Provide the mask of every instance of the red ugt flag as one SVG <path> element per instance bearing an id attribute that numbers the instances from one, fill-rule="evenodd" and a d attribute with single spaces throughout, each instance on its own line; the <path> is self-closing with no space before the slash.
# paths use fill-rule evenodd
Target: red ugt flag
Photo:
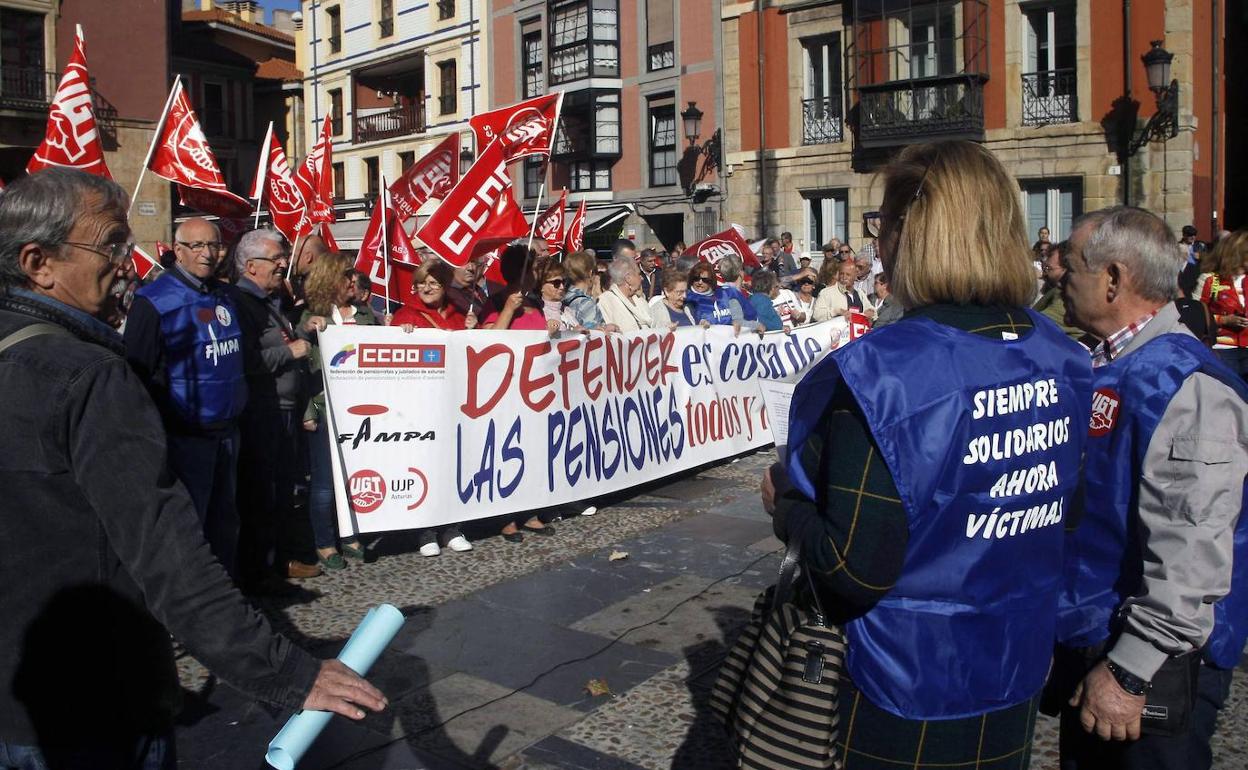
<path id="1" fill-rule="evenodd" d="M 93 110 L 89 76 L 86 65 L 84 40 L 81 26 L 78 25 L 74 50 L 70 56 L 50 108 L 45 137 L 25 168 L 29 174 L 51 166 L 58 166 L 74 168 L 111 179 L 105 160 Z"/>
<path id="2" fill-rule="evenodd" d="M 248 202 L 229 190 L 179 78 L 174 85 L 160 133 L 156 138 L 149 168 L 155 174 L 178 185 L 182 204 L 225 218 L 246 217 L 251 209 Z"/>
<path id="3" fill-rule="evenodd" d="M 472 116 L 468 121 L 476 137 L 477 147 L 486 147 L 497 138 L 502 143 L 502 153 L 507 163 L 533 155 L 549 155 L 554 141 L 555 128 L 561 108 L 562 92 L 530 99 L 508 107 Z"/>
<path id="4" fill-rule="evenodd" d="M 285 236 L 291 243 L 312 231 L 312 224 L 308 219 L 306 205 L 293 180 L 285 153 L 273 133 L 271 122 L 265 140 L 250 197 L 256 200 L 267 199 L 271 219 L 275 228 Z"/>
<path id="5" fill-rule="evenodd" d="M 446 137 L 442 142 L 400 176 L 389 188 L 393 199 L 394 208 L 401 221 L 406 221 L 416 214 L 420 207 L 430 199 L 442 199 L 453 189 L 459 178 L 459 133 L 455 132 Z"/>
<path id="6" fill-rule="evenodd" d="M 685 253 L 693 253 L 702 261 L 714 264 L 724 257 L 734 255 L 740 258 L 744 265 L 752 267 L 761 265 L 748 244 L 734 228 L 730 228 L 722 232 L 711 236 L 688 247 Z"/>
<path id="7" fill-rule="evenodd" d="M 333 189 L 331 121 L 325 118 L 321 134 L 316 144 L 294 173 L 294 181 L 309 211 L 308 215 L 310 222 L 315 224 L 336 221 L 336 214 L 333 207 Z"/>
<path id="8" fill-rule="evenodd" d="M 140 280 L 145 280 L 150 273 L 158 266 L 159 262 L 136 245 L 132 251 L 131 258 L 137 274 Z M 156 243 L 158 256 L 162 253 L 160 248 L 165 244 Z"/>
<path id="9" fill-rule="evenodd" d="M 437 209 L 416 233 L 417 237 L 442 259 L 455 266 L 462 267 L 477 256 L 511 240 L 529 235 L 529 225 L 523 213 L 515 203 L 510 175 L 507 171 L 502 147 L 499 142 L 492 142 Z"/>
<path id="10" fill-rule="evenodd" d="M 547 209 L 538 219 L 536 225 L 536 231 L 539 236 L 545 239 L 550 253 L 561 251 L 563 247 L 564 237 L 564 216 L 567 192 L 566 188 L 558 201 Z"/>
<path id="11" fill-rule="evenodd" d="M 576 213 L 567 229 L 565 240 L 565 253 L 568 254 L 574 253 L 582 250 L 583 246 L 586 211 L 586 203 L 583 199 L 580 203 Z"/>

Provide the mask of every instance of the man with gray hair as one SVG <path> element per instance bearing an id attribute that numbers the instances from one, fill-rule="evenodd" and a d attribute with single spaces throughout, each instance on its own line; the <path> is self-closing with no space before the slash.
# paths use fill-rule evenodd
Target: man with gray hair
<path id="1" fill-rule="evenodd" d="M 124 333 L 127 359 L 147 386 L 164 419 L 167 435 L 170 468 L 188 489 L 203 524 L 206 537 L 216 556 L 231 575 L 235 574 L 239 524 L 235 498 L 238 443 L 237 421 L 247 402 L 242 336 L 234 294 L 228 285 L 214 278 L 221 257 L 219 232 L 215 224 L 199 217 L 182 222 L 175 232 L 175 260 L 159 278 L 136 292 Z"/>
<path id="2" fill-rule="evenodd" d="M 1058 640 L 1049 692 L 1062 703 L 1061 748 L 1063 770 L 1086 768 L 1210 768 L 1209 739 L 1248 634 L 1248 521 L 1241 513 L 1248 456 L 1248 388 L 1181 324 L 1175 303 L 1176 273 L 1184 257 L 1175 250 L 1172 232 L 1157 216 L 1137 208 L 1115 207 L 1087 214 L 1076 222 L 1063 258 L 1062 290 L 1068 321 L 1103 340 L 1093 351 L 1094 393 L 1081 492 L 1069 517 L 1064 590 L 1059 601 Z"/>
<path id="3" fill-rule="evenodd" d="M 187 491 L 168 471 L 161 417 L 140 380 L 125 362 L 123 341 L 104 323 L 110 286 L 131 256 L 134 244 L 127 220 L 128 197 L 115 182 L 76 170 L 52 168 L 16 180 L 0 199 L 0 405 L 0 541 L 7 544 L 0 575 L 0 763 L 6 767 L 174 768 L 173 723 L 180 699 L 170 632 L 215 673 L 251 696 L 282 708 L 328 710 L 356 719 L 386 705 L 382 694 L 336 660 L 320 662 L 272 630 L 268 621 L 241 597 L 209 550 Z"/>
<path id="4" fill-rule="evenodd" d="M 235 248 L 236 298 L 245 354 L 248 401 L 239 421 L 240 437 L 237 506 L 240 524 L 238 572 L 244 590 L 267 590 L 274 569 L 284 577 L 308 578 L 321 574 L 320 566 L 293 557 L 300 541 L 292 503 L 295 480 L 297 430 L 301 424 L 297 417 L 310 346 L 306 340 L 298 339 L 288 319 L 281 312 L 280 290 L 291 260 L 284 237 L 274 229 L 258 229 L 245 233 Z M 310 523 L 302 523 L 310 538 Z M 314 318 L 309 320 L 308 330 L 312 331 Z"/>
<path id="5" fill-rule="evenodd" d="M 608 270 L 612 286 L 598 298 L 598 303 L 605 324 L 613 324 L 621 331 L 632 331 L 659 326 L 653 320 L 650 307 L 642 292 L 642 280 L 640 270 L 632 255 L 622 254 L 611 261 Z"/>

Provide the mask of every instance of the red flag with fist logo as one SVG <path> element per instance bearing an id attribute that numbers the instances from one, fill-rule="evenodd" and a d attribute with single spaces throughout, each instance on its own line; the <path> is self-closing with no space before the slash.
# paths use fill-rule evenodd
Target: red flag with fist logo
<path id="1" fill-rule="evenodd" d="M 440 144 L 405 171 L 390 187 L 394 209 L 400 221 L 408 221 L 429 199 L 442 199 L 453 189 L 459 178 L 459 133 L 455 132 L 446 137 Z"/>
<path id="2" fill-rule="evenodd" d="M 550 155 L 562 101 L 562 92 L 533 98 L 511 106 L 472 116 L 468 121 L 475 134 L 478 147 L 486 147 L 496 139 L 500 140 L 503 157 L 507 163 L 533 155 Z"/>
<path id="3" fill-rule="evenodd" d="M 740 258 L 745 266 L 754 267 L 760 266 L 760 263 L 748 244 L 734 228 L 729 229 L 711 236 L 688 247 L 684 253 L 695 255 L 702 261 L 714 264 L 726 256 L 736 256 Z"/>
<path id="4" fill-rule="evenodd" d="M 267 200 L 271 220 L 275 228 L 285 236 L 291 243 L 312 231 L 312 224 L 308 219 L 306 205 L 292 177 L 285 153 L 273 132 L 273 126 L 271 122 L 261 151 L 261 156 L 250 197 L 258 201 Z"/>
<path id="5" fill-rule="evenodd" d="M 550 253 L 554 253 L 562 250 L 564 239 L 564 216 L 567 192 L 566 188 L 558 201 L 547 209 L 538 219 L 536 223 L 536 234 L 545 239 Z"/>
<path id="6" fill-rule="evenodd" d="M 28 163 L 26 169 L 30 173 L 54 166 L 74 168 L 111 179 L 106 163 L 93 109 L 93 96 L 86 64 L 84 39 L 81 26 L 77 26 L 75 47 L 70 56 L 50 107 L 45 137 Z"/>
<path id="7" fill-rule="evenodd" d="M 586 202 L 582 200 L 566 231 L 565 240 L 565 255 L 581 251 L 583 247 L 586 212 Z"/>
<path id="8" fill-rule="evenodd" d="M 294 181 L 307 207 L 310 222 L 315 224 L 336 221 L 336 215 L 333 204 L 332 137 L 332 121 L 327 119 L 323 121 L 322 132 L 316 144 L 294 173 Z"/>

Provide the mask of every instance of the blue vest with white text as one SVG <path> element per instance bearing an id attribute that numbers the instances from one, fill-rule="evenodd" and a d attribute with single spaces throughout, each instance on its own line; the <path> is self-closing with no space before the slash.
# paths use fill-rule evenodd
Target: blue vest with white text
<path id="1" fill-rule="evenodd" d="M 695 321 L 699 323 L 705 321 L 713 325 L 732 325 L 733 321 L 729 301 L 735 299 L 741 303 L 745 320 L 756 320 L 757 314 L 752 305 L 742 293 L 734 287 L 721 286 L 716 287 L 712 294 L 700 294 L 692 290 L 687 291 L 686 304 L 690 309 Z"/>
<path id="2" fill-rule="evenodd" d="M 1067 541 L 1065 586 L 1059 606 L 1058 642 L 1071 647 L 1093 646 L 1110 637 L 1116 611 L 1139 589 L 1142 569 L 1141 558 L 1124 559 L 1124 554 L 1139 553 L 1135 513 L 1144 458 L 1154 433 L 1172 399 L 1190 376 L 1200 371 L 1223 382 L 1245 397 L 1248 393 L 1241 380 L 1223 366 L 1202 343 L 1186 334 L 1164 334 L 1142 345 L 1138 350 L 1095 370 L 1091 420 L 1085 460 L 1085 479 L 1076 526 Z M 1215 606 L 1215 628 L 1205 651 L 1207 659 L 1221 668 L 1234 668 L 1248 636 L 1248 518 L 1241 515 L 1235 532 L 1232 592 Z"/>
<path id="3" fill-rule="evenodd" d="M 224 424 L 238 417 L 246 404 L 247 395 L 242 347 L 242 333 L 236 308 L 224 290 L 198 291 L 167 271 L 154 282 L 138 290 L 137 294 L 148 299 L 159 313 L 168 384 L 170 404 L 180 419 L 193 426 L 211 426 Z"/>
<path id="4" fill-rule="evenodd" d="M 873 331 L 824 358 L 800 382 L 790 406 L 788 474 L 796 487 L 813 500 L 821 499 L 811 478 L 808 441 L 840 384 L 849 387 L 893 477 L 909 522 L 909 541 L 901 576 L 889 593 L 863 615 L 846 624 L 848 669 L 855 686 L 875 705 L 907 719 L 959 718 L 998 710 L 1032 698 L 1043 685 L 1050 660 L 1062 565 L 1063 519 L 1076 486 L 1091 388 L 1089 355 L 1048 320 L 1029 310 L 1035 327 L 1020 340 L 998 340 L 954 329 L 921 317 L 911 317 Z M 835 435 L 823 452 L 833 452 Z"/>

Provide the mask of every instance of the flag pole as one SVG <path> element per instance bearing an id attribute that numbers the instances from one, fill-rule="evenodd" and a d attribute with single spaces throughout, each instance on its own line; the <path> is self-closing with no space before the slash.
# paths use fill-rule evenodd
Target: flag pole
<path id="1" fill-rule="evenodd" d="M 273 122 L 270 121 L 261 150 L 256 174 L 252 192 L 256 200 L 256 205 L 253 228 L 258 229 L 263 198 L 264 184 L 267 180 L 267 176 L 273 128 Z"/>
<path id="2" fill-rule="evenodd" d="M 385 184 L 384 174 L 380 169 L 379 162 L 379 199 L 378 203 L 381 207 L 381 213 L 380 220 L 381 224 L 382 254 L 385 279 L 383 293 L 385 305 L 383 318 L 391 314 L 389 289 L 390 275 L 392 268 L 389 249 L 387 228 L 388 210 L 386 204 L 386 200 L 388 196 L 388 190 Z"/>
<path id="3" fill-rule="evenodd" d="M 144 176 L 154 154 L 157 145 L 161 139 L 171 106 L 176 94 L 181 87 L 181 77 L 179 73 L 176 77 L 157 125 L 144 162 L 141 168 L 135 188 L 130 200 L 127 216 L 133 211 Z"/>

